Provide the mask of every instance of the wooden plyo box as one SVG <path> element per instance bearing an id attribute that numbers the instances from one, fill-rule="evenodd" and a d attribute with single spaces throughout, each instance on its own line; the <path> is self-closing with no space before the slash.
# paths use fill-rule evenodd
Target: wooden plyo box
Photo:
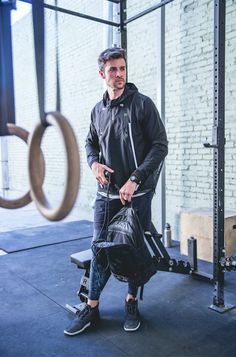
<path id="1" fill-rule="evenodd" d="M 213 262 L 213 221 L 212 210 L 201 208 L 203 209 L 195 209 L 186 211 L 182 211 L 180 215 L 180 248 L 181 254 L 188 255 L 188 244 L 187 242 L 188 238 L 193 237 L 197 239 L 197 255 L 198 259 L 201 259 L 209 262 Z M 226 256 L 230 256 L 234 253 L 236 253 L 236 211 L 226 211 L 225 213 L 224 228 L 225 232 L 224 233 L 225 242 Z"/>

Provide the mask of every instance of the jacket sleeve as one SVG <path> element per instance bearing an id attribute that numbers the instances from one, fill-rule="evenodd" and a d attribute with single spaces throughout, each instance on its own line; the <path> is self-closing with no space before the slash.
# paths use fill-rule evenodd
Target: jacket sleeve
<path id="1" fill-rule="evenodd" d="M 168 144 L 166 132 L 165 128 L 161 119 L 158 111 L 155 105 L 152 100 L 147 96 L 143 104 L 143 113 L 141 125 L 144 139 L 146 147 L 147 147 L 146 154 L 141 164 L 137 168 L 134 172 L 135 175 L 139 177 L 142 182 L 152 173 L 157 169 L 166 156 L 168 152 Z"/>
<path id="2" fill-rule="evenodd" d="M 86 148 L 87 159 L 88 165 L 91 167 L 94 161 L 95 162 L 99 162 L 99 151 L 100 153 L 99 145 L 99 141 L 97 132 L 94 124 L 94 120 L 96 115 L 95 109 L 93 109 L 91 113 L 91 119 L 89 131 L 86 139 L 85 150 Z"/>

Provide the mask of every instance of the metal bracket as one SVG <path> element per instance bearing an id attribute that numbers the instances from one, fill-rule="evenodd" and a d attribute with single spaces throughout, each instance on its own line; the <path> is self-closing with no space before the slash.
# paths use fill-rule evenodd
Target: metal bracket
<path id="1" fill-rule="evenodd" d="M 155 260 L 155 266 L 158 271 L 165 271 L 177 273 L 186 274 L 191 274 L 192 270 L 192 269 L 189 262 L 186 262 L 181 260 L 177 261 L 174 259 L 167 260 L 164 258 L 158 258 L 156 259 Z"/>
<path id="2" fill-rule="evenodd" d="M 220 262 L 221 267 L 225 268 L 228 271 L 236 271 L 236 258 L 232 256 L 230 257 L 221 257 Z"/>
<path id="3" fill-rule="evenodd" d="M 85 303 L 79 303 L 81 304 L 73 305 L 73 306 L 69 304 L 66 304 L 65 307 L 68 311 L 73 313 L 76 314 L 77 314 L 78 311 L 82 311 L 84 309 L 85 305 Z"/>
<path id="4" fill-rule="evenodd" d="M 208 143 L 208 142 L 203 144 L 205 148 L 216 148 L 220 147 L 218 145 L 218 126 L 214 125 L 216 126 L 213 126 L 212 131 L 212 144 Z"/>
<path id="5" fill-rule="evenodd" d="M 205 148 L 218 148 L 218 145 L 216 145 L 208 143 L 205 143 L 203 144 Z"/>
<path id="6" fill-rule="evenodd" d="M 223 313 L 224 313 L 235 308 L 235 306 L 230 304 L 228 304 L 221 306 L 217 306 L 213 304 L 208 307 L 208 308 L 222 314 Z"/>
<path id="7" fill-rule="evenodd" d="M 188 260 L 192 269 L 191 273 L 192 277 L 200 280 L 212 283 L 213 281 L 213 275 L 198 270 L 197 251 L 197 240 L 193 237 L 192 237 L 188 239 Z"/>
<path id="8" fill-rule="evenodd" d="M 219 143 L 220 139 L 219 141 L 219 133 L 221 133 L 221 129 L 218 125 L 214 125 L 212 129 L 212 144 L 211 144 L 207 142 L 203 144 L 205 148 L 215 148 L 219 149 L 220 148 Z M 224 145 L 226 144 L 226 138 L 224 138 L 223 146 Z"/>

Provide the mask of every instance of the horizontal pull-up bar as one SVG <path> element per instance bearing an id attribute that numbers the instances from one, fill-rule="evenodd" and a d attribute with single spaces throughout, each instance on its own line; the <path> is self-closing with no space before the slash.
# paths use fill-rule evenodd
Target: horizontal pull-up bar
<path id="1" fill-rule="evenodd" d="M 108 0 L 106 1 L 112 2 L 118 4 L 120 3 L 120 0 Z"/>
<path id="2" fill-rule="evenodd" d="M 70 15 L 75 16 L 89 20 L 105 24 L 116 27 L 119 27 L 120 25 L 121 24 L 117 23 L 99 18 L 84 14 L 74 11 L 69 10 L 64 8 L 51 5 L 47 4 L 44 4 L 44 7 L 48 9 L 53 10 L 64 13 Z M 31 0 L 19 0 L 19 1 L 27 3 L 32 4 Z"/>
<path id="3" fill-rule="evenodd" d="M 120 23 L 118 23 L 111 21 L 99 18 L 74 11 L 59 7 L 47 4 L 44 4 L 44 7 L 48 9 L 68 14 L 69 15 L 80 17 L 89 20 L 102 23 L 105 24 L 116 27 L 120 27 Z M 125 25 L 139 18 L 156 10 L 161 7 L 166 5 L 169 3 L 175 1 L 173 0 L 162 0 L 161 2 L 139 13 L 124 21 L 124 25 Z M 18 0 L 20 1 L 31 4 L 31 0 Z M 107 0 L 115 3 L 119 3 L 121 1 L 113 0 Z"/>
<path id="4" fill-rule="evenodd" d="M 127 24 L 149 13 L 150 13 L 155 10 L 162 7 L 163 6 L 167 5 L 169 3 L 175 1 L 173 0 L 165 0 L 161 1 L 161 3 L 158 3 L 158 4 L 151 7 L 143 11 L 136 15 L 135 15 L 128 19 L 124 21 L 124 24 Z"/>

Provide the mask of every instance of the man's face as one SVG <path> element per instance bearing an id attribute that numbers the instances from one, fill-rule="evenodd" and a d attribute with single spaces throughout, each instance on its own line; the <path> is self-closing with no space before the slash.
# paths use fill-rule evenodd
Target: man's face
<path id="1" fill-rule="evenodd" d="M 126 82 L 126 64 L 124 59 L 122 58 L 118 58 L 120 59 L 112 59 L 106 62 L 106 63 L 102 72 L 100 69 L 99 73 L 104 80 L 105 78 L 105 80 L 107 87 L 113 90 L 123 90 Z"/>

